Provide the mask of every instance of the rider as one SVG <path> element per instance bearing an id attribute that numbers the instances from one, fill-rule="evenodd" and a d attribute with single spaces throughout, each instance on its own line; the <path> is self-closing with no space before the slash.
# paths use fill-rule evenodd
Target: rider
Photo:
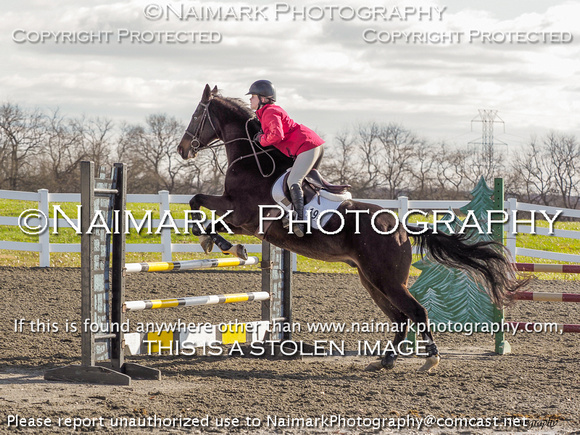
<path id="1" fill-rule="evenodd" d="M 287 182 L 290 192 L 292 201 L 298 220 L 304 220 L 304 198 L 301 186 L 304 178 L 309 172 L 322 154 L 323 147 L 321 146 L 324 142 L 314 131 L 292 120 L 280 106 L 273 104 L 276 100 L 276 91 L 273 84 L 267 80 L 258 80 L 251 85 L 246 95 L 251 95 L 250 102 L 252 108 L 260 121 L 263 131 L 257 134 L 254 139 L 263 146 L 274 146 L 286 155 L 294 159 L 295 161 L 288 177 Z M 305 230 L 305 223 L 294 224 L 293 231 L 299 237 L 303 237 Z"/>

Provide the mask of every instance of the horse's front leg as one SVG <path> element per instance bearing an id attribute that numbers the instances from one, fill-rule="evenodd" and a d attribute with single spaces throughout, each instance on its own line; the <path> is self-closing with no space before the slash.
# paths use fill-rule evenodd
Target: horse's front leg
<path id="1" fill-rule="evenodd" d="M 243 245 L 239 244 L 234 245 L 217 233 L 224 232 L 241 233 L 241 229 L 233 225 L 229 224 L 223 225 L 220 221 L 215 224 L 210 220 L 206 219 L 204 229 L 198 225 L 192 225 L 191 230 L 192 234 L 199 237 L 200 243 L 206 254 L 210 253 L 213 249 L 214 243 L 224 254 L 231 254 L 239 258 L 246 260 L 248 257 L 247 251 Z M 219 196 L 196 194 L 190 201 L 190 206 L 192 210 L 199 210 L 202 206 L 211 210 L 218 215 L 223 215 L 233 210 L 231 202 L 226 198 Z M 208 228 L 211 224 L 212 228 Z"/>
<path id="2" fill-rule="evenodd" d="M 227 230 L 231 230 L 235 234 L 242 234 L 244 230 L 229 224 L 227 229 L 219 223 L 215 226 L 214 230 L 206 234 L 198 235 L 200 243 L 206 254 L 210 253 L 213 249 L 215 243 L 224 254 L 231 254 L 239 258 L 246 260 L 248 259 L 247 251 L 244 245 L 240 244 L 236 244 L 234 245 L 221 236 L 218 232 L 226 232 L 231 233 Z"/>

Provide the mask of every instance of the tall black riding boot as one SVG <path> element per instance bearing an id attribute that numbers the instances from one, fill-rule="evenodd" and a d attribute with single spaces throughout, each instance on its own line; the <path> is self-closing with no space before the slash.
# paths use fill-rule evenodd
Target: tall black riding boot
<path id="1" fill-rule="evenodd" d="M 296 216 L 294 217 L 298 220 L 304 220 L 304 197 L 303 192 L 299 184 L 294 184 L 290 186 L 290 190 L 291 198 Z M 295 235 L 299 237 L 303 237 L 305 233 L 305 223 L 293 223 L 293 231 Z"/>

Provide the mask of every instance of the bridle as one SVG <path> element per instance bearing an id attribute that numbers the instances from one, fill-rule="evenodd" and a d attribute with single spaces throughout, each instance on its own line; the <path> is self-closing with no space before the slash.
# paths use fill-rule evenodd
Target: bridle
<path id="1" fill-rule="evenodd" d="M 212 100 L 211 99 L 206 103 L 200 102 L 199 105 L 203 107 L 201 118 L 194 133 L 190 132 L 187 128 L 185 132 L 191 139 L 192 152 L 195 154 L 202 149 L 211 149 L 222 146 L 241 140 L 248 140 L 252 148 L 252 153 L 247 155 L 241 156 L 230 163 L 229 168 L 241 160 L 248 157 L 254 156 L 261 175 L 265 178 L 269 177 L 274 174 L 276 167 L 275 161 L 268 151 L 263 148 L 252 139 L 249 132 L 248 125 L 252 118 L 248 119 L 245 124 L 246 137 L 235 138 L 227 141 L 221 139 L 209 112 L 209 106 Z M 206 144 L 202 144 L 199 136 L 205 125 L 207 120 L 215 133 L 216 139 Z M 269 174 L 265 174 L 258 158 L 258 154 L 265 154 L 271 159 L 273 167 Z M 260 146 L 261 151 L 256 151 L 255 146 Z M 223 175 L 223 170 L 219 164 L 217 165 Z M 214 157 L 217 161 L 217 156 L 214 151 Z M 193 144 L 194 140 L 197 144 L 195 147 Z"/>
<path id="2" fill-rule="evenodd" d="M 218 142 L 223 142 L 219 137 L 217 130 L 210 116 L 209 111 L 209 106 L 212 100 L 210 100 L 206 103 L 201 102 L 198 104 L 204 108 L 203 112 L 201 115 L 201 119 L 194 133 L 190 132 L 189 129 L 185 129 L 185 134 L 191 138 L 191 145 L 193 148 L 192 152 L 195 154 L 202 148 L 212 148 L 223 145 Z M 208 120 L 215 134 L 217 139 L 205 145 L 202 144 L 199 138 L 200 133 L 203 129 L 205 125 L 206 120 Z M 198 143 L 195 147 L 193 144 L 194 141 Z"/>

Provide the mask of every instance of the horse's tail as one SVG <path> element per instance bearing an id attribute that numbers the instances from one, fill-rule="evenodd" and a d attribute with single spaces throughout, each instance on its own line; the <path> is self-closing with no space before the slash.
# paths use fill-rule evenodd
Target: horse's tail
<path id="1" fill-rule="evenodd" d="M 419 235 L 413 235 L 422 255 L 426 249 L 436 261 L 448 267 L 462 269 L 469 273 L 475 280 L 483 285 L 495 305 L 502 307 L 505 302 L 512 300 L 513 293 L 527 284 L 528 280 L 517 280 L 517 272 L 510 259 L 509 251 L 501 244 L 493 241 L 471 241 L 463 234 L 453 234 L 449 235 L 441 232 L 434 233 L 431 228 Z"/>

